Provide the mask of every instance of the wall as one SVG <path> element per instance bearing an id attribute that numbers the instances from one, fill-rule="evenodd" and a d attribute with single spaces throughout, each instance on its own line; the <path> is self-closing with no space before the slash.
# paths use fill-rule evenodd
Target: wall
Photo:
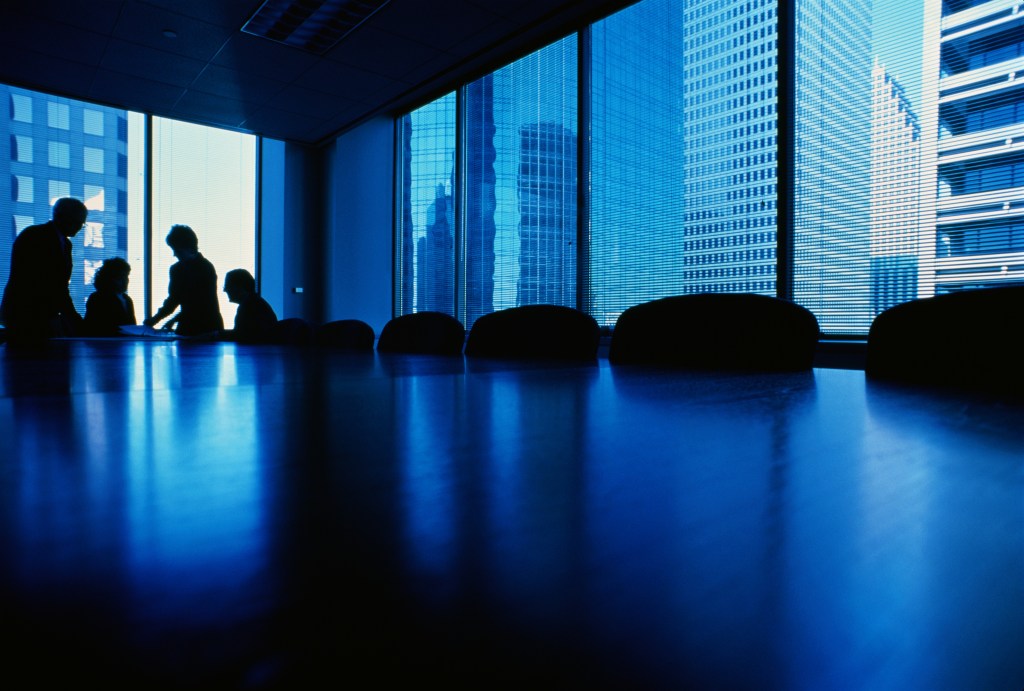
<path id="1" fill-rule="evenodd" d="M 393 206 L 394 124 L 392 118 L 376 118 L 339 137 L 326 152 L 326 179 L 327 189 L 325 226 L 327 233 L 326 299 L 324 320 L 360 319 L 370 324 L 377 335 L 392 316 L 393 304 L 392 266 L 393 262 Z"/>
<path id="2" fill-rule="evenodd" d="M 301 317 L 315 324 L 323 322 L 325 273 L 324 250 L 324 201 L 325 195 L 323 167 L 325 152 L 265 138 L 262 151 L 262 208 L 260 238 L 260 292 L 274 309 L 279 318 Z"/>

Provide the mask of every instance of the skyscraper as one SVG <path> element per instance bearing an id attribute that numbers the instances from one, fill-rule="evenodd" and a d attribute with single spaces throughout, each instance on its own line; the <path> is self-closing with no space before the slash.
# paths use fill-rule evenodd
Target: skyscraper
<path id="1" fill-rule="evenodd" d="M 1024 283 L 1024 71 L 1024 13 L 1015 0 L 928 0 L 925 43 L 924 108 L 929 108 L 922 137 L 925 164 L 922 191 L 926 201 L 923 221 L 931 242 L 922 252 L 931 255 L 922 278 L 924 295 L 978 287 Z"/>
<path id="2" fill-rule="evenodd" d="M 793 295 L 796 302 L 814 312 L 824 332 L 856 333 L 871 320 L 870 199 L 872 94 L 871 4 L 862 0 L 833 0 L 827 3 L 802 0 L 796 3 L 795 152 L 794 184 Z"/>
<path id="3" fill-rule="evenodd" d="M 876 62 L 872 75 L 871 161 L 870 198 L 871 240 L 872 312 L 875 316 L 891 306 L 917 297 L 918 257 L 920 206 L 920 125 L 905 91 L 883 65 Z"/>
<path id="4" fill-rule="evenodd" d="M 682 66 L 685 70 L 684 99 L 679 116 L 683 125 L 684 156 L 682 182 L 685 190 L 682 242 L 685 248 L 681 292 L 775 292 L 776 209 L 777 27 L 775 0 L 686 0 L 683 4 Z"/>
<path id="5" fill-rule="evenodd" d="M 0 291 L 7 281 L 13 240 L 25 227 L 50 220 L 52 203 L 60 197 L 71 196 L 84 200 L 89 210 L 87 226 L 73 240 L 74 263 L 70 291 L 78 310 L 83 311 L 86 297 L 90 294 L 93 274 L 105 257 L 127 257 L 127 115 L 124 111 L 1 85 L 0 96 L 8 107 L 0 110 L 0 131 L 7 135 L 0 138 L 0 185 L 8 191 L 0 194 L 0 210 L 6 211 L 6 237 L 0 238 Z"/>
<path id="6" fill-rule="evenodd" d="M 517 305 L 552 304 L 575 306 L 576 282 L 576 184 L 577 139 L 574 132 L 556 123 L 536 123 L 520 126 L 519 133 L 518 201 L 520 220 L 520 274 L 517 289 Z"/>

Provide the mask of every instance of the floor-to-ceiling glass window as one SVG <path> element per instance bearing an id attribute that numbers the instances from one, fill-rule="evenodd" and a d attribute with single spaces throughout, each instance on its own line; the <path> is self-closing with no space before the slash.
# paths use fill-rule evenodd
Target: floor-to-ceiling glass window
<path id="1" fill-rule="evenodd" d="M 668 295 L 699 292 L 750 292 L 781 296 L 812 309 L 825 334 L 864 336 L 878 313 L 900 302 L 952 291 L 1024 282 L 1024 14 L 1015 0 L 795 0 L 791 4 L 794 40 L 779 42 L 778 0 L 644 0 L 581 30 L 582 112 L 574 110 L 576 44 L 573 36 L 464 86 L 467 153 L 461 188 L 445 194 L 464 196 L 465 255 L 458 257 L 466 277 L 466 325 L 483 312 L 531 302 L 577 304 L 607 326 L 631 305 Z M 583 243 L 574 245 L 575 184 L 583 184 Z M 779 131 L 793 134 L 792 156 L 779 161 Z M 792 95 L 793 108 L 780 125 L 779 93 Z M 779 74 L 780 45 L 792 59 L 793 73 Z M 571 276 L 579 266 L 585 293 L 577 297 Z M 778 199 L 780 178 L 793 193 L 791 199 Z M 779 217 L 790 222 L 780 237 Z"/>
<path id="2" fill-rule="evenodd" d="M 577 37 L 569 36 L 465 86 L 465 230 L 464 249 L 465 293 L 463 317 L 468 328 L 482 314 L 515 306 L 542 303 L 576 306 L 577 108 Z"/>
<path id="3" fill-rule="evenodd" d="M 396 243 L 396 300 L 400 314 L 424 311 L 436 311 L 454 315 L 455 305 L 455 226 L 453 191 L 455 187 L 456 94 L 452 92 L 400 118 L 398 147 L 400 154 L 397 214 L 400 240 Z"/>
<path id="4" fill-rule="evenodd" d="M 233 269 L 245 269 L 255 276 L 256 190 L 256 138 L 250 135 L 160 118 L 153 118 L 153 277 L 154 310 L 166 296 L 168 269 L 175 260 L 164 239 L 173 223 L 191 226 L 199 238 L 199 251 L 214 265 L 222 286 L 224 274 Z M 219 290 L 221 312 L 228 327 L 233 323 L 235 308 Z"/>
<path id="5" fill-rule="evenodd" d="M 83 200 L 89 211 L 87 226 L 72 239 L 73 265 L 70 292 L 79 311 L 83 313 L 96 268 L 108 257 L 129 258 L 130 228 L 137 227 L 138 219 L 131 214 L 129 196 L 136 191 L 128 172 L 129 138 L 129 121 L 138 118 L 137 114 L 0 84 L 0 96 L 6 107 L 0 109 L 0 191 L 0 219 L 0 291 L 7 283 L 13 241 L 24 228 L 50 220 L 52 203 L 67 195 Z"/>
<path id="6" fill-rule="evenodd" d="M 613 325 L 619 314 L 631 305 L 665 296 L 699 292 L 775 293 L 776 53 L 775 0 L 751 3 L 746 0 L 689 1 L 685 0 L 646 0 L 593 25 L 591 30 L 590 169 L 590 310 L 600 324 Z"/>
<path id="7" fill-rule="evenodd" d="M 256 212 L 256 140 L 254 136 L 158 118 L 153 118 L 153 180 L 146 182 L 146 116 L 139 114 L 0 84 L 0 97 L 7 107 L 0 109 L 0 191 L 0 289 L 7 283 L 13 241 L 24 228 L 49 221 L 54 200 L 69 195 L 83 200 L 90 211 L 86 227 L 71 240 L 74 262 L 69 292 L 83 315 L 96 269 L 109 257 L 126 258 L 132 267 L 129 289 L 140 322 L 145 316 L 145 290 L 148 284 L 156 305 L 166 296 L 168 269 L 174 259 L 163 240 L 172 223 L 190 224 L 200 236 L 200 250 L 213 262 L 220 276 L 234 268 L 244 268 L 255 274 Z M 151 213 L 153 273 L 145 276 L 146 226 L 144 216 Z M 222 294 L 222 312 L 229 327 L 235 310 Z M 153 184 L 153 209 L 144 208 L 146 184 Z"/>

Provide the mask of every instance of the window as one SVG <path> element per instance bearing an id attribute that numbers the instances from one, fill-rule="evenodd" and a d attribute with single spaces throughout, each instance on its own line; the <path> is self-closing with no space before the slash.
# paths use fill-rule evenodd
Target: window
<path id="1" fill-rule="evenodd" d="M 91 135 L 104 136 L 104 115 L 102 111 L 87 109 L 83 109 L 83 133 Z"/>
<path id="2" fill-rule="evenodd" d="M 9 189 L 0 196 L 0 214 L 8 219 L 8 232 L 0 237 L 0 290 L 7 283 L 11 246 L 17 234 L 26 227 L 50 219 L 53 201 L 70 195 L 82 199 L 89 210 L 87 225 L 72 241 L 74 261 L 70 292 L 80 312 L 92 290 L 92 274 L 104 259 L 117 255 L 128 260 L 133 269 L 129 291 L 140 319 L 145 316 L 147 290 L 157 302 L 166 295 L 167 271 L 165 236 L 171 222 L 189 223 L 199 232 L 203 250 L 222 274 L 237 266 L 255 270 L 255 137 L 165 120 L 155 122 L 154 177 L 148 181 L 144 178 L 146 117 L 139 114 L 0 85 L 0 94 L 6 94 L 11 107 L 0 115 L 0 128 L 11 132 L 11 170 L 6 178 Z M 143 261 L 145 244 L 142 202 L 146 185 L 153 185 L 156 274 L 145 275 Z M 32 106 L 46 113 L 46 121 L 32 124 Z M 41 160 L 33 155 L 34 145 L 46 154 Z M 232 312 L 224 313 L 229 323 Z"/>
<path id="3" fill-rule="evenodd" d="M 70 168 L 70 146 L 67 142 L 51 141 L 48 144 L 48 162 L 50 166 L 58 168 Z"/>
<path id="4" fill-rule="evenodd" d="M 51 206 L 58 198 L 70 196 L 70 183 L 62 180 L 48 180 L 48 205 Z"/>
<path id="5" fill-rule="evenodd" d="M 16 135 L 12 137 L 12 160 L 22 163 L 33 163 L 34 159 L 33 150 L 33 143 L 31 138 L 27 136 Z"/>
<path id="6" fill-rule="evenodd" d="M 16 122 L 33 123 L 32 104 L 32 98 L 24 93 L 10 93 L 11 103 L 11 119 Z"/>
<path id="7" fill-rule="evenodd" d="M 449 94 L 399 120 L 400 147 L 402 151 L 400 235 L 397 244 L 396 293 L 402 314 L 429 309 L 454 314 L 470 326 L 480 315 L 510 306 L 540 303 L 575 304 L 577 147 L 576 120 L 576 40 L 571 36 L 467 85 L 462 91 L 465 113 L 463 181 L 465 192 L 461 205 L 454 200 L 456 94 Z M 456 265 L 462 265 L 461 285 L 456 285 Z"/>
<path id="8" fill-rule="evenodd" d="M 91 147 L 83 147 L 83 169 L 87 172 L 100 173 L 104 173 L 104 150 Z"/>
<path id="9" fill-rule="evenodd" d="M 575 35 L 458 89 L 463 118 L 445 126 L 465 139 L 461 167 L 444 175 L 444 197 L 455 201 L 455 256 L 455 304 L 468 327 L 479 313 L 534 301 L 575 304 L 610 326 L 628 306 L 666 295 L 691 292 L 736 291 L 781 295 L 813 310 L 826 334 L 865 335 L 876 314 L 899 302 L 955 290 L 1024 282 L 1024 157 L 1017 151 L 1024 140 L 1024 84 L 1016 66 L 1024 55 L 1024 15 L 1005 3 L 880 0 L 797 0 L 793 7 L 795 54 L 785 56 L 795 71 L 779 74 L 779 26 L 775 0 L 643 0 L 581 31 L 578 57 Z M 793 147 L 780 154 L 778 121 L 781 93 L 792 122 Z M 575 113 L 576 74 L 573 63 L 585 77 L 582 113 Z M 438 270 L 426 254 L 419 275 Z M 577 223 L 576 196 L 582 200 L 583 222 Z M 446 267 L 453 261 L 447 250 L 439 252 Z"/>
<path id="10" fill-rule="evenodd" d="M 153 118 L 154 155 L 153 236 L 152 240 L 154 305 L 158 306 L 166 296 L 169 266 L 176 260 L 164 240 L 172 224 L 188 224 L 198 235 L 200 252 L 215 266 L 220 282 L 228 270 L 242 267 L 255 275 L 256 180 L 255 173 L 256 137 L 162 118 Z M 221 311 L 227 326 L 232 325 L 235 308 L 219 290 Z"/>
<path id="11" fill-rule="evenodd" d="M 15 189 L 14 200 L 18 202 L 27 203 L 32 203 L 34 200 L 34 179 L 30 177 L 17 175 L 14 181 Z"/>
<path id="12" fill-rule="evenodd" d="M 402 312 L 434 311 L 455 314 L 455 262 L 454 203 L 453 199 L 455 152 L 455 116 L 456 96 L 453 92 L 405 116 L 399 123 L 400 147 L 403 152 L 400 192 L 400 237 L 396 276 L 400 279 L 395 291 L 402 305 Z"/>
<path id="13" fill-rule="evenodd" d="M 70 129 L 70 108 L 69 104 L 61 102 L 47 101 L 47 122 L 49 127 L 59 129 L 66 130 Z"/>

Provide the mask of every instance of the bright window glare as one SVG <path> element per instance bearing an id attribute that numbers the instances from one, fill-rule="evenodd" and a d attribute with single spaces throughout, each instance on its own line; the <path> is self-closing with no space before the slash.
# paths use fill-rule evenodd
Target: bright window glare
<path id="1" fill-rule="evenodd" d="M 255 172 L 256 140 L 254 136 L 159 118 L 153 118 L 154 159 L 153 164 L 153 310 L 157 308 L 167 295 L 168 272 L 175 259 L 164 239 L 173 224 L 184 224 L 192 227 L 199 239 L 199 251 L 217 268 L 221 312 L 228 329 L 233 324 L 235 308 L 220 289 L 225 274 L 232 269 L 243 268 L 255 275 Z"/>

